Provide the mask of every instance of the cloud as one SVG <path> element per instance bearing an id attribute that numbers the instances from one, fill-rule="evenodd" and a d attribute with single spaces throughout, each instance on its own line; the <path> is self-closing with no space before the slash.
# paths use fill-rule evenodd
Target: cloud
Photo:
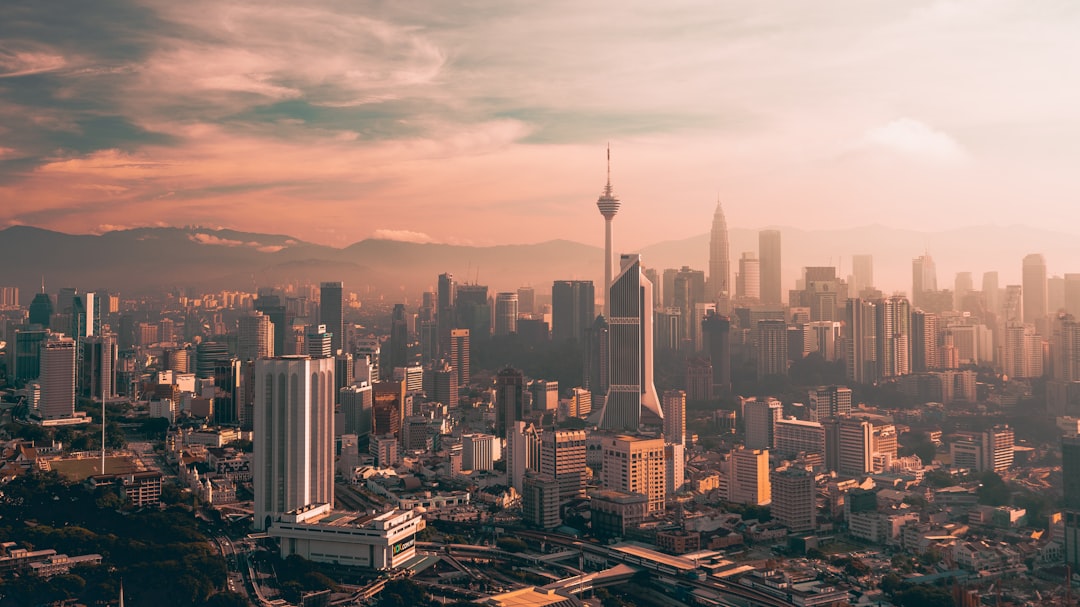
<path id="1" fill-rule="evenodd" d="M 968 160 L 969 155 L 962 145 L 945 132 L 933 128 L 920 121 L 904 117 L 866 131 L 863 141 L 865 145 L 883 148 L 908 156 L 936 163 L 947 164 L 958 163 Z"/>
<path id="2" fill-rule="evenodd" d="M 189 240 L 201 244 L 220 246 L 231 247 L 248 246 L 252 244 L 257 245 L 257 243 L 247 243 L 237 240 L 221 238 L 210 234 L 202 233 L 194 233 L 188 235 Z"/>
<path id="3" fill-rule="evenodd" d="M 17 51 L 0 48 L 0 78 L 13 78 L 56 71 L 65 68 L 68 64 L 63 56 L 47 52 L 23 50 Z"/>
<path id="4" fill-rule="evenodd" d="M 416 243 L 431 243 L 435 241 L 430 235 L 420 232 L 406 230 L 378 229 L 372 233 L 372 238 L 386 240 L 398 241 Z"/>

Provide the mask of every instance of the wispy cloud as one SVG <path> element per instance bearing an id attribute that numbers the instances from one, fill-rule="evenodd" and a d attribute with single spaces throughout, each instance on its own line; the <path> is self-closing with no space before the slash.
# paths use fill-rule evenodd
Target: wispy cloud
<path id="1" fill-rule="evenodd" d="M 932 162 L 949 164 L 962 162 L 969 159 L 968 153 L 957 141 L 945 132 L 935 129 L 920 121 L 910 118 L 900 118 L 871 129 L 866 133 L 863 141 L 867 146 L 884 148 L 904 155 Z"/>
<path id="2" fill-rule="evenodd" d="M 372 237 L 377 239 L 417 243 L 430 243 L 435 241 L 430 235 L 420 232 L 405 230 L 381 229 L 377 229 L 372 233 Z"/>

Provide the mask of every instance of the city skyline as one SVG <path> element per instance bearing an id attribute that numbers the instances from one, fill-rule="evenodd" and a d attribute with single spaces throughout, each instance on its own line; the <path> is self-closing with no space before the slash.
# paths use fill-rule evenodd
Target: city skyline
<path id="1" fill-rule="evenodd" d="M 609 140 L 616 153 L 615 178 L 626 204 L 614 248 L 618 253 L 683 235 L 721 199 L 730 226 L 772 227 L 808 207 L 799 224 L 808 229 L 861 226 L 883 221 L 897 228 L 954 227 L 1023 222 L 1047 230 L 1075 224 L 1074 191 L 1065 162 L 1074 146 L 1076 92 L 1063 84 L 1078 13 L 1067 4 L 1029 5 L 1001 0 L 976 8 L 935 1 L 875 8 L 843 1 L 823 6 L 688 3 L 676 10 L 576 5 L 506 6 L 493 14 L 472 10 L 448 18 L 442 10 L 326 3 L 297 8 L 211 3 L 201 6 L 115 2 L 104 10 L 7 5 L 0 12 L 0 115 L 6 117 L 0 156 L 0 225 L 24 224 L 77 232 L 99 232 L 115 227 L 193 224 L 277 232 L 337 247 L 372 235 L 403 240 L 496 244 L 524 221 L 537 232 L 593 243 L 595 212 L 589 206 L 604 159 L 596 151 Z"/>

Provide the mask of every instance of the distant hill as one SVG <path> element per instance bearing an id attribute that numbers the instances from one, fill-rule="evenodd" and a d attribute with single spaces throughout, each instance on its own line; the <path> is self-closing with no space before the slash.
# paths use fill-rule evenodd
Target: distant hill
<path id="1" fill-rule="evenodd" d="M 5 262 L 0 284 L 19 286 L 26 302 L 44 279 L 50 293 L 64 286 L 137 294 L 167 288 L 246 289 L 289 282 L 344 281 L 348 290 L 413 298 L 422 290 L 433 289 L 439 273 L 451 272 L 459 282 L 480 282 L 495 292 L 532 284 L 542 293 L 556 279 L 601 280 L 602 248 L 559 239 L 535 244 L 480 247 L 367 239 L 341 249 L 304 242 L 291 237 L 202 228 L 142 228 L 95 235 L 73 235 L 17 225 L 0 231 L 0 256 Z M 972 271 L 978 289 L 983 270 L 999 270 L 1001 285 L 1019 282 L 1022 256 L 1035 251 L 1045 254 L 1051 275 L 1080 270 L 1080 249 L 1071 235 L 1019 226 L 989 226 L 937 232 L 921 232 L 872 226 L 842 230 L 810 231 L 782 227 L 783 290 L 792 288 L 804 265 L 839 265 L 841 276 L 848 276 L 852 253 L 874 254 L 876 285 L 888 291 L 910 289 L 911 259 L 927 250 L 937 263 L 939 287 L 951 288 L 956 271 Z M 647 267 L 707 269 L 708 234 L 661 242 L 639 250 Z M 742 251 L 757 251 L 757 230 L 733 229 L 730 233 L 732 272 Z"/>

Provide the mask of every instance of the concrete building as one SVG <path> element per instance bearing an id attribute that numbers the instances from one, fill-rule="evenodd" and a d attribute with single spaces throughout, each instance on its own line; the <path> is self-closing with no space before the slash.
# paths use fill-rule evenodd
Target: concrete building
<path id="1" fill-rule="evenodd" d="M 540 436 L 540 474 L 556 479 L 559 489 L 559 504 L 572 499 L 584 496 L 588 474 L 586 466 L 586 432 L 582 430 L 556 430 L 544 433 Z"/>
<path id="2" fill-rule="evenodd" d="M 394 509 L 380 514 L 370 514 L 336 511 L 328 504 L 317 504 L 298 508 L 281 514 L 271 529 L 270 535 L 279 541 L 281 558 L 286 558 L 294 554 L 315 562 L 383 570 L 397 568 L 415 558 L 416 535 L 426 527 L 423 516 L 415 511 Z"/>
<path id="3" fill-rule="evenodd" d="M 781 457 L 787 458 L 794 457 L 801 453 L 825 455 L 825 430 L 821 422 L 792 419 L 781 419 L 776 422 L 774 428 L 774 452 Z"/>
<path id="4" fill-rule="evenodd" d="M 772 497 L 770 509 L 773 518 L 794 533 L 810 531 L 817 527 L 816 485 L 814 475 L 804 469 L 789 467 L 772 472 L 770 477 Z"/>
<path id="5" fill-rule="evenodd" d="M 522 497 L 522 517 L 523 521 L 536 527 L 549 530 L 554 529 L 561 524 L 560 509 L 560 491 L 559 482 L 550 476 L 541 474 L 527 474 L 524 479 Z"/>
<path id="6" fill-rule="evenodd" d="M 685 445 L 686 433 L 686 393 L 681 390 L 667 390 L 663 396 L 663 410 L 665 414 L 664 418 L 663 431 L 664 438 L 667 443 Z"/>
<path id="7" fill-rule="evenodd" d="M 494 445 L 495 437 L 487 434 L 464 434 L 462 438 L 462 469 L 466 471 L 494 471 Z"/>
<path id="8" fill-rule="evenodd" d="M 771 501 L 771 489 L 769 459 L 769 450 L 740 448 L 731 452 L 729 463 L 729 501 L 740 504 L 755 505 L 768 505 Z"/>
<path id="9" fill-rule="evenodd" d="M 850 388 L 832 385 L 834 386 L 820 386 L 809 391 L 808 398 L 809 403 L 808 412 L 810 421 L 819 421 L 834 417 L 846 415 L 851 412 L 852 400 L 852 392 Z"/>
<path id="10" fill-rule="evenodd" d="M 56 334 L 40 344 L 40 378 L 41 394 L 38 411 L 45 422 L 73 418 L 75 413 L 76 341 Z"/>
<path id="11" fill-rule="evenodd" d="M 254 524 L 256 529 L 263 530 L 285 513 L 313 504 L 334 504 L 333 474 L 334 456 L 333 420 L 334 402 L 334 362 L 332 358 L 310 358 L 305 355 L 262 359 L 255 362 L 254 459 Z"/>
<path id="12" fill-rule="evenodd" d="M 666 467 L 664 455 L 664 440 L 660 438 L 651 439 L 625 435 L 613 437 L 605 437 L 602 442 L 603 458 L 602 485 L 605 489 L 642 494 L 647 497 L 647 513 L 661 512 L 665 509 L 666 495 Z"/>
<path id="13" fill-rule="evenodd" d="M 747 449 L 770 449 L 774 448 L 775 430 L 775 425 L 782 417 L 782 404 L 776 399 L 769 398 L 764 400 L 751 399 L 745 402 L 743 407 L 746 432 L 745 442 Z"/>

